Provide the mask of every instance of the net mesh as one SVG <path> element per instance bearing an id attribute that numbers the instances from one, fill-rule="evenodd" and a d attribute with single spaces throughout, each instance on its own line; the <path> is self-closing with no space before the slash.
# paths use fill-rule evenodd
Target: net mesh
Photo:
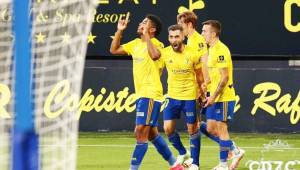
<path id="1" fill-rule="evenodd" d="M 0 169 L 9 169 L 10 151 L 10 130 L 12 126 L 13 122 L 12 116 L 13 110 L 13 101 L 10 99 L 13 98 L 11 90 L 13 86 L 14 80 L 12 76 L 13 74 L 12 65 L 13 61 L 12 56 L 12 44 L 13 44 L 11 20 L 11 5 L 10 1 L 0 1 L 0 10 L 1 14 L 0 25 L 0 140 L 1 138 L 0 147 Z"/>
<path id="2" fill-rule="evenodd" d="M 79 106 L 79 101 L 81 90 L 81 84 L 87 45 L 87 36 L 90 31 L 92 23 L 92 14 L 96 6 L 96 2 L 92 0 L 36 0 L 31 3 L 32 31 L 32 85 L 34 100 L 35 127 L 39 137 L 39 149 L 40 169 L 53 170 L 69 170 L 76 169 L 76 164 L 78 125 L 77 111 Z M 13 99 L 3 107 L 4 92 L 3 88 L 7 87 L 13 93 L 13 66 L 12 48 L 13 44 L 11 20 L 11 1 L 5 0 L 0 0 L 0 6 L 1 14 L 6 17 L 0 19 L 0 77 L 1 83 L 0 106 L 8 111 L 9 114 L 0 113 L 0 169 L 10 169 L 10 130 L 13 123 Z M 10 94 L 12 99 L 14 94 Z"/>
<path id="3" fill-rule="evenodd" d="M 92 0 L 75 0 L 51 1 L 37 1 L 33 3 L 33 27 L 32 31 L 34 39 L 33 46 L 33 52 L 34 56 L 33 65 L 33 72 L 35 104 L 36 125 L 39 136 L 40 144 L 41 169 L 58 170 L 76 169 L 76 158 L 78 123 L 76 115 L 76 111 L 79 105 L 79 100 L 82 76 L 87 45 L 87 36 L 90 30 L 92 13 L 95 6 Z"/>

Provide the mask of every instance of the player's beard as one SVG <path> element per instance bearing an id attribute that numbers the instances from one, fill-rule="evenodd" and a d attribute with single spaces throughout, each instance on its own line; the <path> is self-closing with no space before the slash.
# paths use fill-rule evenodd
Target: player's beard
<path id="1" fill-rule="evenodd" d="M 175 52 L 181 52 L 181 51 L 183 44 L 182 42 L 177 42 L 179 43 L 175 43 L 171 44 L 172 47 Z"/>

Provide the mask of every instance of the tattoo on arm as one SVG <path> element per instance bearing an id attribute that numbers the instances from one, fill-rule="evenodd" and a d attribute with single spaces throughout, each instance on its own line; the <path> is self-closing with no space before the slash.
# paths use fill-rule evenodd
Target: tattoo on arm
<path id="1" fill-rule="evenodd" d="M 228 75 L 228 69 L 226 68 L 222 68 L 221 72 L 220 70 L 221 75 L 221 79 L 215 92 L 214 95 L 215 98 L 220 95 L 220 94 L 223 90 L 225 87 L 227 83 L 229 78 Z"/>
<path id="2" fill-rule="evenodd" d="M 219 96 L 221 92 L 222 92 L 225 87 L 227 83 L 227 80 L 226 82 L 224 81 L 220 81 L 214 95 L 215 97 Z"/>

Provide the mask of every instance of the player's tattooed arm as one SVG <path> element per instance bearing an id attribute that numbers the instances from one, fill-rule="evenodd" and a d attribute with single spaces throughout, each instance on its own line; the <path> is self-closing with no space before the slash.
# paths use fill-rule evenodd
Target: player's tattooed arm
<path id="1" fill-rule="evenodd" d="M 228 68 L 221 68 L 220 70 L 221 78 L 217 88 L 215 92 L 212 97 L 215 99 L 218 97 L 225 87 L 229 79 L 229 73 Z"/>
<path id="2" fill-rule="evenodd" d="M 206 107 L 211 105 L 214 104 L 216 98 L 221 94 L 225 87 L 229 79 L 229 73 L 228 68 L 219 68 L 220 72 L 221 78 L 217 88 L 213 95 L 207 98 L 207 102 L 205 106 Z"/>

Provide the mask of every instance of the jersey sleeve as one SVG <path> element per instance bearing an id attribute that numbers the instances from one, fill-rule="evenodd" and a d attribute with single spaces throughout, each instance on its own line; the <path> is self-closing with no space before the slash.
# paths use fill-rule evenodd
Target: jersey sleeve
<path id="1" fill-rule="evenodd" d="M 165 63 L 162 57 L 157 60 L 155 62 L 158 67 L 160 75 L 161 75 L 164 68 L 165 67 Z"/>
<path id="2" fill-rule="evenodd" d="M 154 43 L 154 44 L 156 47 L 160 52 L 160 54 L 161 54 L 159 59 L 155 61 L 156 65 L 157 65 L 159 70 L 159 74 L 161 75 L 163 70 L 165 66 L 165 62 L 163 56 L 164 58 L 164 50 L 163 46 L 164 47 L 163 43 L 157 44 Z"/>
<path id="3" fill-rule="evenodd" d="M 155 42 L 153 43 L 160 52 L 163 50 L 164 46 L 164 44 L 163 43 L 158 41 L 158 42 L 153 41 Z"/>
<path id="4" fill-rule="evenodd" d="M 217 57 L 216 60 L 216 67 L 219 68 L 224 68 L 229 67 L 229 65 L 231 61 L 231 55 L 229 50 L 227 49 L 225 49 L 221 51 L 216 57 Z"/>
<path id="5" fill-rule="evenodd" d="M 132 55 L 133 54 L 133 50 L 137 42 L 137 39 L 130 41 L 122 45 L 123 50 L 129 55 Z"/>
<path id="6" fill-rule="evenodd" d="M 161 63 L 161 67 L 164 68 L 165 66 L 166 53 L 166 49 L 165 48 L 161 48 L 160 50 L 161 56 L 159 59 L 160 63 Z"/>
<path id="7" fill-rule="evenodd" d="M 197 45 L 198 47 L 197 48 L 197 52 L 199 56 L 203 56 L 204 55 L 208 52 L 207 45 L 204 40 L 204 38 L 202 42 L 201 40 Z"/>
<path id="8" fill-rule="evenodd" d="M 193 54 L 192 58 L 194 65 L 194 69 L 200 69 L 202 66 L 202 62 L 201 57 L 203 57 L 197 54 L 199 53 L 193 53 L 194 55 Z"/>

